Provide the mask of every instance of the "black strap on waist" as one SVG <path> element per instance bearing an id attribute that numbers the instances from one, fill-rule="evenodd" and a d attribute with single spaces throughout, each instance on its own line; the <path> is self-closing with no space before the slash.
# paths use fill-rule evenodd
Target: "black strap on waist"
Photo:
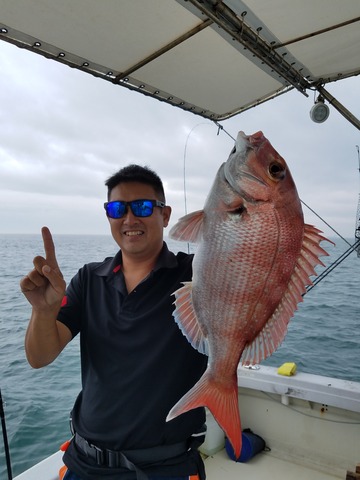
<path id="1" fill-rule="evenodd" d="M 164 445 L 143 449 L 119 451 L 115 451 L 107 449 L 103 449 L 89 442 L 75 432 L 74 441 L 77 447 L 90 458 L 91 458 L 100 466 L 106 466 L 114 468 L 123 467 L 135 472 L 138 480 L 148 480 L 147 476 L 137 465 L 153 464 L 157 462 L 172 458 L 185 453 L 188 449 L 188 442 L 185 441 L 169 445 Z"/>

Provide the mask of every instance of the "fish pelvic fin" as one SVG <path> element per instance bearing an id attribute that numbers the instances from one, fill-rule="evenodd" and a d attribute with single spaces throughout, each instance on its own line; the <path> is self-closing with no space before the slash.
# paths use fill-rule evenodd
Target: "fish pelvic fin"
<path id="1" fill-rule="evenodd" d="M 193 305 L 192 296 L 192 282 L 187 282 L 182 285 L 184 286 L 174 292 L 175 298 L 175 310 L 173 313 L 174 319 L 182 332 L 192 346 L 201 353 L 209 356 L 208 343 L 199 324 Z"/>
<path id="2" fill-rule="evenodd" d="M 170 411 L 165 421 L 169 421 L 184 413 L 197 407 L 205 406 L 210 410 L 217 422 L 224 432 L 233 447 L 236 457 L 240 456 L 242 444 L 241 424 L 238 401 L 238 392 L 236 375 L 232 384 L 225 387 L 222 383 L 215 381 L 208 370 L 204 374 L 191 390 L 182 397 Z"/>
<path id="3" fill-rule="evenodd" d="M 186 241 L 192 243 L 198 243 L 202 237 L 204 210 L 198 210 L 182 217 L 171 229 L 169 233 L 169 237 L 175 240 L 182 241 Z"/>
<path id="4" fill-rule="evenodd" d="M 282 298 L 274 312 L 254 340 L 245 347 L 241 359 L 242 365 L 257 364 L 272 354 L 280 346 L 286 335 L 289 322 L 297 309 L 297 304 L 303 301 L 303 296 L 306 292 L 306 286 L 313 284 L 309 276 L 317 275 L 315 269 L 316 265 L 324 265 L 319 258 L 321 256 L 327 256 L 328 254 L 320 245 L 320 241 L 326 241 L 334 243 L 321 235 L 322 232 L 313 226 L 305 224 L 302 247 L 293 272 L 286 290 Z"/>

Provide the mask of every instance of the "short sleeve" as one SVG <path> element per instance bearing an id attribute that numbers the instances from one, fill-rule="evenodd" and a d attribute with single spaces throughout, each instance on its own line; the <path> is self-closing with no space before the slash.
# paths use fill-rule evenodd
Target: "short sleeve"
<path id="1" fill-rule="evenodd" d="M 82 291 L 81 286 L 82 270 L 78 270 L 80 271 L 73 277 L 66 290 L 65 295 L 62 302 L 61 308 L 58 314 L 57 320 L 67 326 L 70 330 L 72 334 L 73 338 L 79 333 L 81 328 L 82 306 Z"/>

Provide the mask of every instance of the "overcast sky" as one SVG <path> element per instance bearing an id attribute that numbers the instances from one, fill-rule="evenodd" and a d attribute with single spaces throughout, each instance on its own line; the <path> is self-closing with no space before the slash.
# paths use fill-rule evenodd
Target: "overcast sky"
<path id="1" fill-rule="evenodd" d="M 96 78 L 0 41 L 0 103 L 0 233 L 38 233 L 45 224 L 55 233 L 90 234 L 108 234 L 108 225 L 102 205 L 106 198 L 104 182 L 112 173 L 130 162 L 150 166 L 163 178 L 168 202 L 173 208 L 172 224 L 185 213 L 184 190 L 184 164 L 188 212 L 202 208 L 218 167 L 226 160 L 234 142 L 224 133 L 218 133 L 214 124 L 200 117 Z M 313 209 L 343 236 L 353 237 L 359 193 L 358 153 L 355 147 L 360 144 L 360 132 L 331 107 L 330 118 L 324 124 L 314 124 L 308 115 L 314 101 L 313 93 L 308 99 L 295 90 L 224 122 L 223 126 L 234 138 L 241 129 L 248 135 L 261 130 L 287 162 L 297 185 L 300 198 Z M 326 88 L 356 116 L 360 119 L 360 77 L 329 84 Z M 333 236 L 326 226 L 304 207 L 305 220 Z"/>

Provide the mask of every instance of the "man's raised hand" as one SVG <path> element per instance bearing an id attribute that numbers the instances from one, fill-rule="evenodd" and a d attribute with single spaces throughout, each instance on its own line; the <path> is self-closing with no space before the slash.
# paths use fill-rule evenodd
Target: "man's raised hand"
<path id="1" fill-rule="evenodd" d="M 34 309 L 43 310 L 59 308 L 65 292 L 66 285 L 56 259 L 55 248 L 51 233 L 47 227 L 42 227 L 42 235 L 45 253 L 45 258 L 41 256 L 36 256 L 33 261 L 34 269 L 20 281 L 20 286 L 21 290 Z"/>

